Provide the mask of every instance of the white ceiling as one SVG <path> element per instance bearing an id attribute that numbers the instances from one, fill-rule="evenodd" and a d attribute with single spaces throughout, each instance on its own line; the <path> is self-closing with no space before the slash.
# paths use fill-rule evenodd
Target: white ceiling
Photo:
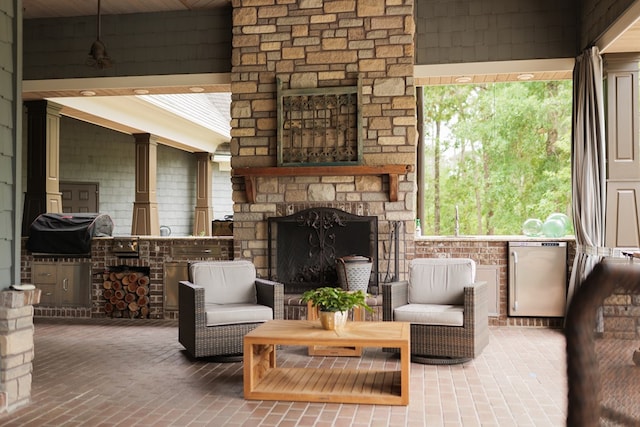
<path id="1" fill-rule="evenodd" d="M 77 79 L 36 81 L 23 82 L 23 96 L 25 100 L 46 98 L 63 105 L 62 114 L 126 133 L 151 133 L 159 137 L 162 143 L 192 152 L 199 151 L 215 152 L 217 146 L 230 140 L 229 93 L 230 75 L 190 75 L 190 81 L 185 82 L 185 75 L 177 76 L 152 76 L 121 78 Z M 534 80 L 571 78 L 573 58 L 554 60 L 530 61 L 512 61 L 504 63 L 461 64 L 414 67 L 416 85 L 455 83 L 458 77 L 470 77 L 471 82 L 515 81 L 524 73 L 534 73 Z M 213 9 L 228 6 L 231 0 L 100 0 L 101 15 Z M 627 11 L 596 43 L 602 53 L 640 52 L 640 0 L 636 0 Z M 23 0 L 23 18 L 28 19 L 96 15 L 99 0 Z M 98 96 L 78 97 L 79 93 L 88 88 Z M 149 91 L 149 95 L 133 96 L 137 88 Z M 199 94 L 192 94 L 194 90 L 203 91 Z M 163 95 L 156 98 L 150 95 Z"/>

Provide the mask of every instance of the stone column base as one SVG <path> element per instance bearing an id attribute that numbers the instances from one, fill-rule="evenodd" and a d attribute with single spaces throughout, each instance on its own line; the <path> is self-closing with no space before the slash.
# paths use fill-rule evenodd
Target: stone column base
<path id="1" fill-rule="evenodd" d="M 39 302 L 41 293 L 39 289 L 25 291 L 0 291 L 0 413 L 10 412 L 29 403 L 31 397 L 32 363 L 34 352 L 34 344 L 33 305 Z"/>

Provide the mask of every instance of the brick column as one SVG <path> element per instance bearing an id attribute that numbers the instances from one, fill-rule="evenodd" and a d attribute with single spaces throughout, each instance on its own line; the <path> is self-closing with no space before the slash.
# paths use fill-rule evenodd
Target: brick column
<path id="1" fill-rule="evenodd" d="M 136 145 L 136 170 L 135 197 L 133 213 L 132 229 L 131 233 L 134 235 L 159 235 L 159 218 L 157 202 L 157 143 L 153 137 L 147 133 L 141 134 L 134 134 Z"/>
<path id="2" fill-rule="evenodd" d="M 0 414 L 14 410 L 29 403 L 31 395 L 32 363 L 34 352 L 34 346 L 33 305 L 39 302 L 41 291 L 37 289 L 33 291 L 0 291 Z"/>

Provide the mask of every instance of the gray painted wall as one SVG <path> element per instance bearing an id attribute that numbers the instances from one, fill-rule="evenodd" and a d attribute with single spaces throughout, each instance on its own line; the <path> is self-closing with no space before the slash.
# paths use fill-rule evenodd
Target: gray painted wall
<path id="1" fill-rule="evenodd" d="M 130 76 L 200 73 L 225 73 L 231 70 L 231 6 L 220 10 L 201 10 L 143 14 L 107 15 L 101 16 L 101 39 L 106 46 L 108 54 L 114 61 L 113 67 L 101 70 L 84 65 L 91 45 L 96 38 L 96 16 L 49 19 L 33 19 L 24 21 L 24 80 L 110 76 Z"/>
<path id="2" fill-rule="evenodd" d="M 577 10 L 575 1 L 555 0 L 417 0 L 415 13 L 416 21 L 416 65 L 476 62 L 575 57 L 578 50 L 577 43 Z"/>
<path id="3" fill-rule="evenodd" d="M 597 39 L 635 0 L 581 0 L 581 6 L 580 19 L 581 31 L 580 44 L 582 48 L 592 45 Z"/>
<path id="4" fill-rule="evenodd" d="M 20 283 L 20 231 L 22 203 L 20 182 L 17 178 L 21 172 L 21 151 L 20 142 L 18 136 L 21 132 L 21 116 L 18 112 L 20 103 L 21 83 L 21 72 L 20 53 L 21 41 L 19 36 L 21 29 L 21 13 L 18 0 L 0 2 L 0 65 L 0 123 L 0 290 L 5 289 L 11 285 Z"/>
<path id="5" fill-rule="evenodd" d="M 231 67 L 231 7 L 217 10 L 102 16 L 101 37 L 115 63 L 113 68 L 98 70 L 83 65 L 96 34 L 95 16 L 52 19 L 35 19 L 24 21 L 24 45 L 25 79 L 37 79 L 220 72 L 229 72 Z M 415 0 L 416 29 L 416 65 L 574 57 L 585 47 L 596 39 L 634 0 Z"/>
<path id="6" fill-rule="evenodd" d="M 99 211 L 111 216 L 115 224 L 114 235 L 129 235 L 131 231 L 133 205 L 135 197 L 134 187 L 135 173 L 135 142 L 131 135 L 124 134 L 63 116 L 60 121 L 60 181 L 79 182 L 97 182 L 99 186 Z M 196 160 L 192 154 L 159 144 L 157 152 L 157 198 L 160 224 L 171 227 L 172 236 L 184 236 L 192 234 L 195 202 Z M 230 172 L 220 172 L 214 163 L 213 190 L 214 213 L 221 217 L 232 213 Z M 23 181 L 26 188 L 26 177 L 23 173 Z"/>

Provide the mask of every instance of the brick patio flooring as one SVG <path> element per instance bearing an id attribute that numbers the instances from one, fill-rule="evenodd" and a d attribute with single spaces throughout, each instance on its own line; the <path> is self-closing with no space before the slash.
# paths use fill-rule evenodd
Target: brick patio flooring
<path id="1" fill-rule="evenodd" d="M 410 404 L 406 406 L 335 404 L 294 402 L 247 401 L 243 399 L 242 364 L 190 360 L 177 340 L 178 331 L 176 322 L 114 319 L 88 320 L 36 319 L 32 395 L 32 404 L 0 417 L 1 426 L 331 426 L 565 426 L 566 402 L 565 341 L 561 331 L 541 328 L 492 327 L 490 344 L 478 358 L 464 365 L 445 366 L 411 365 Z M 286 347 L 278 353 L 278 365 L 293 363 L 314 366 L 320 363 L 369 366 L 374 363 L 399 363 L 395 355 L 368 348 L 362 358 L 308 357 L 304 347 Z"/>

